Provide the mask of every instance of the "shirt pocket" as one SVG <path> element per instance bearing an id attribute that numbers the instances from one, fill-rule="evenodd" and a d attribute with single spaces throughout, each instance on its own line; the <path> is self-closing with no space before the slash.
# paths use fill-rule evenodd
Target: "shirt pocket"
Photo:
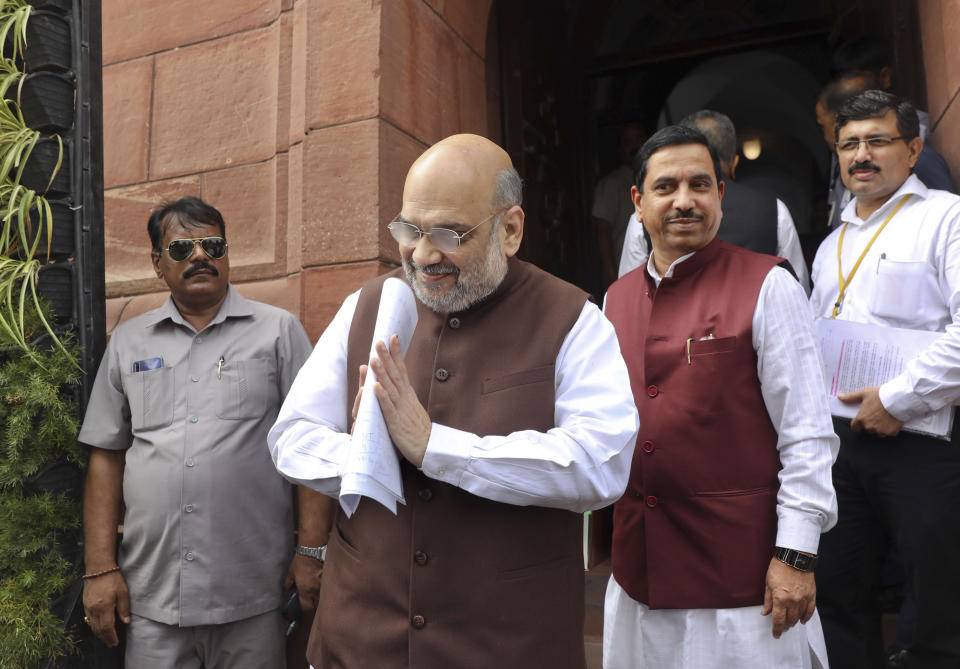
<path id="1" fill-rule="evenodd" d="M 169 425 L 173 419 L 174 397 L 174 367 L 164 367 L 157 369 L 140 372 L 131 372 L 124 375 L 122 383 L 130 408 L 132 429 L 136 431 L 157 429 Z"/>
<path id="2" fill-rule="evenodd" d="M 736 378 L 736 366 L 741 359 L 737 354 L 738 336 L 730 336 L 708 339 L 695 339 L 689 342 L 689 349 L 684 352 L 685 356 L 679 373 L 684 376 L 684 386 L 688 391 L 683 400 L 698 408 L 697 413 L 702 417 L 721 415 L 725 411 L 726 401 L 720 389 L 725 379 Z"/>
<path id="3" fill-rule="evenodd" d="M 878 264 L 871 299 L 871 311 L 875 316 L 897 322 L 911 323 L 918 320 L 918 316 L 922 316 L 930 305 L 929 284 L 933 277 L 933 269 L 928 263 L 921 261 L 898 261 L 881 258 Z"/>
<path id="4" fill-rule="evenodd" d="M 545 382 L 553 382 L 555 374 L 555 365 L 551 364 L 543 366 L 509 374 L 504 376 L 484 379 L 481 391 L 484 395 L 498 392 L 512 388 Z"/>
<path id="5" fill-rule="evenodd" d="M 275 363 L 271 358 L 253 358 L 244 360 L 236 360 L 222 363 L 217 395 L 218 399 L 217 415 L 221 418 L 234 420 L 260 418 L 278 404 L 277 373 Z"/>
<path id="6" fill-rule="evenodd" d="M 737 336 L 727 336 L 729 337 L 716 338 L 696 339 L 690 342 L 690 352 L 691 361 L 698 359 L 704 356 L 713 356 L 728 353 L 734 350 L 737 342 Z"/>

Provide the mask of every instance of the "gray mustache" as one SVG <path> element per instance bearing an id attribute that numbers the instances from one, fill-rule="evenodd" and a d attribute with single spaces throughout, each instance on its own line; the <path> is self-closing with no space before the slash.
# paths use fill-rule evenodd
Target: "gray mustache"
<path id="1" fill-rule="evenodd" d="M 421 266 L 412 259 L 408 260 L 408 262 L 413 269 L 430 275 L 437 274 L 454 273 L 458 276 L 460 269 L 453 265 L 447 265 L 440 263 L 436 263 L 425 266 Z"/>

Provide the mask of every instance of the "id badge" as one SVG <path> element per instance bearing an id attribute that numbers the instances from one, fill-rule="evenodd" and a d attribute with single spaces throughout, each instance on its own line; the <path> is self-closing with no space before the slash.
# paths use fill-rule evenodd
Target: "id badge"
<path id="1" fill-rule="evenodd" d="M 162 357 L 151 358 L 145 359 L 134 362 L 132 366 L 133 372 L 140 372 L 163 368 L 163 362 Z"/>

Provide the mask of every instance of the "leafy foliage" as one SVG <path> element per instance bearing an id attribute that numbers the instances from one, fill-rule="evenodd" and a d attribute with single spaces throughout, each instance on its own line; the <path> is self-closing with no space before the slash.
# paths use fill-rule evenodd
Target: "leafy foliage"
<path id="1" fill-rule="evenodd" d="M 59 542 L 76 538 L 80 520 L 78 504 L 62 495 L 45 494 L 25 497 L 17 488 L 0 489 L 0 667 L 38 667 L 46 657 L 65 654 L 74 646 L 63 630 L 63 623 L 49 611 L 48 606 L 66 587 L 75 575 L 75 568 L 58 551 Z"/>
<path id="2" fill-rule="evenodd" d="M 14 486 L 35 473 L 44 465 L 64 457 L 77 464 L 82 461 L 82 451 L 76 441 L 77 428 L 76 411 L 73 401 L 63 395 L 60 388 L 76 384 L 79 376 L 72 357 L 57 347 L 43 353 L 35 353 L 40 359 L 35 362 L 30 356 L 19 355 L 0 365 L 0 467 L 0 489 Z"/>
<path id="3" fill-rule="evenodd" d="M 38 667 L 45 658 L 66 654 L 74 645 L 64 631 L 63 622 L 50 612 L 49 605 L 76 576 L 76 567 L 62 554 L 61 545 L 76 545 L 80 523 L 79 503 L 63 494 L 32 493 L 27 480 L 50 463 L 64 460 L 81 465 L 85 454 L 76 441 L 77 427 L 76 410 L 71 394 L 63 392 L 77 383 L 76 347 L 69 343 L 66 350 L 56 347 L 38 348 L 45 335 L 41 313 L 28 309 L 23 320 L 26 335 L 35 345 L 32 355 L 27 355 L 0 330 L 0 468 L 0 667 Z"/>
<path id="4" fill-rule="evenodd" d="M 0 54 L 0 222 L 0 325 L 0 330 L 27 352 L 29 340 L 24 337 L 22 320 L 29 300 L 37 306 L 36 282 L 40 263 L 35 259 L 40 239 L 46 236 L 48 253 L 53 233 L 51 207 L 43 195 L 20 184 L 24 168 L 41 135 L 39 131 L 28 126 L 19 107 L 20 92 L 24 77 L 18 61 L 26 41 L 26 26 L 33 7 L 25 0 L 0 0 L 0 44 L 7 53 Z M 44 191 L 49 188 L 61 167 L 63 156 L 63 141 L 59 135 L 54 135 L 58 141 L 59 156 Z M 44 323 L 54 343 L 62 348 L 61 343 L 48 323 Z M 17 102 L 3 97 L 17 84 Z"/>
<path id="5" fill-rule="evenodd" d="M 52 240 L 51 209 L 43 195 L 20 185 L 21 174 L 41 133 L 27 126 L 19 106 L 19 94 L 24 78 L 21 68 L 27 21 L 34 8 L 25 0 L 0 0 L 0 163 L 0 669 L 38 667 L 48 658 L 62 656 L 75 646 L 61 622 L 50 610 L 50 605 L 78 575 L 68 549 L 79 545 L 80 510 L 78 501 L 63 492 L 47 492 L 36 480 L 46 467 L 64 462 L 82 465 L 85 453 L 76 442 L 77 428 L 76 408 L 70 390 L 77 385 L 80 371 L 77 346 L 70 337 L 59 337 L 53 332 L 51 315 L 36 291 L 40 239 Z M 8 99 L 15 89 L 17 101 Z M 64 153 L 60 142 L 60 161 Z"/>

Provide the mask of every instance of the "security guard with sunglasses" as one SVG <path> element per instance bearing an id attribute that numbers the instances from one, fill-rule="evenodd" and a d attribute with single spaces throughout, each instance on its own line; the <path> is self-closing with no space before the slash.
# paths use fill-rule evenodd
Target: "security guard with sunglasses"
<path id="1" fill-rule="evenodd" d="M 297 372 L 310 353 L 310 343 L 299 321 L 287 311 L 245 299 L 229 285 L 229 259 L 223 218 L 216 209 L 196 198 L 183 198 L 154 210 L 148 222 L 153 268 L 170 289 L 170 299 L 161 307 L 120 324 L 114 332 L 100 366 L 79 439 L 92 447 L 84 500 L 85 570 L 84 606 L 89 626 L 107 646 L 117 646 L 119 623 L 126 623 L 126 666 L 141 669 L 227 666 L 258 668 L 285 667 L 284 622 L 279 612 L 285 583 L 296 582 L 304 608 L 313 608 L 318 590 L 326 532 L 320 519 L 328 516 L 328 499 L 308 489 L 299 489 L 299 544 L 295 550 L 291 488 L 273 468 L 264 439 Z M 124 530 L 118 543 L 118 524 Z"/>

